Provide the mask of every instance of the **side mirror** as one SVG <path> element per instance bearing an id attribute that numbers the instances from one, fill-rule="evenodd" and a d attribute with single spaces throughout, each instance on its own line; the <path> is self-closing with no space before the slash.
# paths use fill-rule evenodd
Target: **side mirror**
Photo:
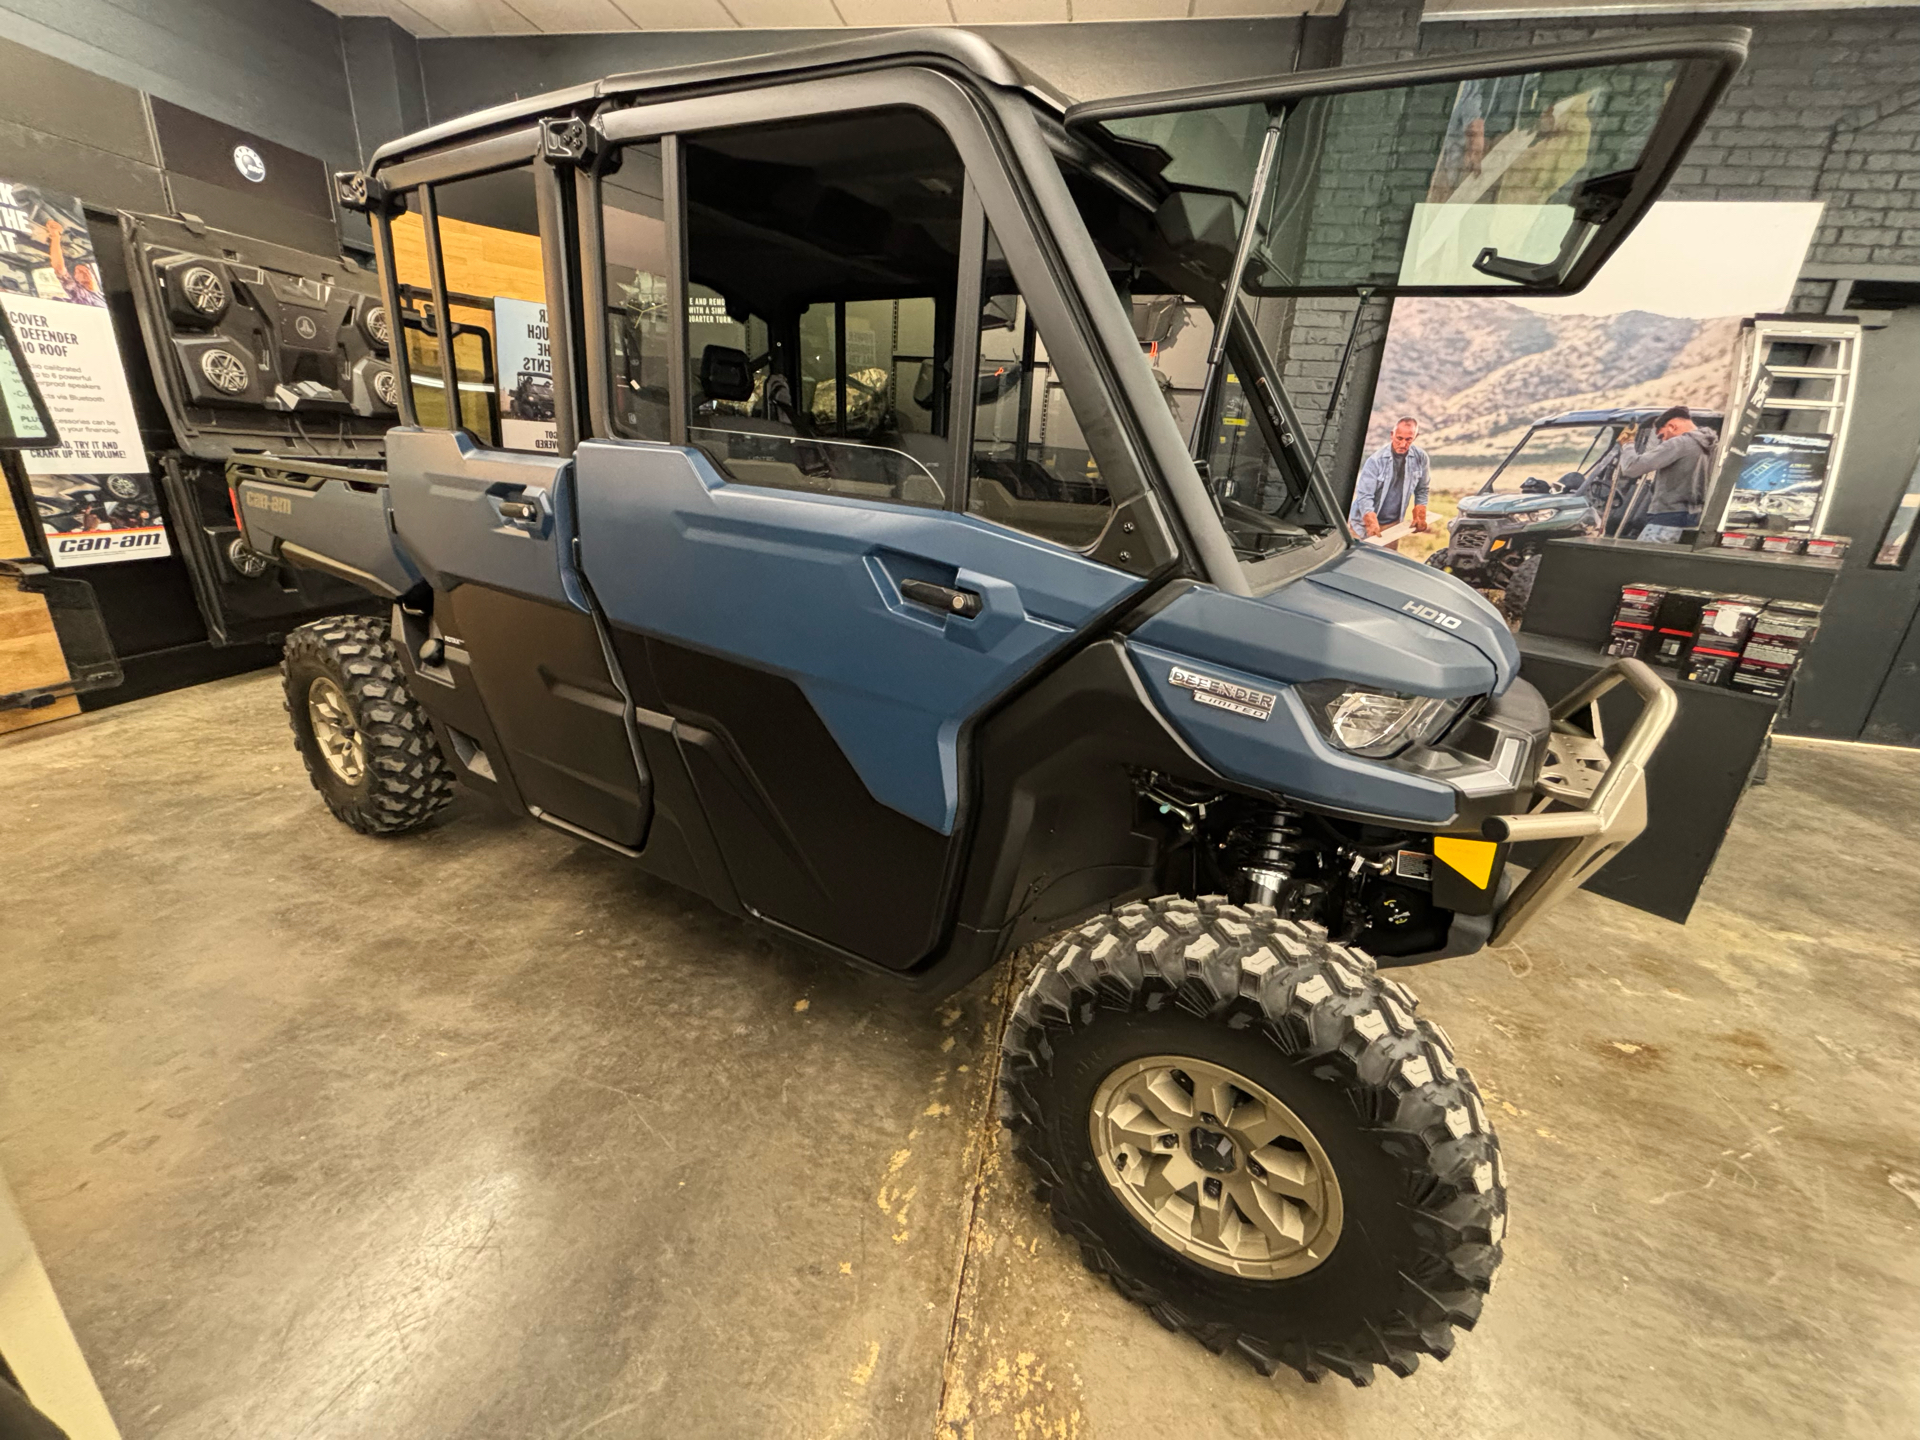
<path id="1" fill-rule="evenodd" d="M 61 444 L 55 425 L 38 388 L 4 308 L 0 308 L 0 448 L 17 450 L 55 448 Z"/>

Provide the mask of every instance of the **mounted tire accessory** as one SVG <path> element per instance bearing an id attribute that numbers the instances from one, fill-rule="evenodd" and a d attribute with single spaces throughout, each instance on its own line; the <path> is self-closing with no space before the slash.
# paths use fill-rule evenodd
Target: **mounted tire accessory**
<path id="1" fill-rule="evenodd" d="M 265 575 L 272 566 L 272 559 L 248 545 L 244 538 L 236 537 L 229 544 L 226 551 L 227 560 L 236 573 L 247 579 L 258 579 Z"/>
<path id="2" fill-rule="evenodd" d="M 229 282 L 213 264 L 190 257 L 171 261 L 158 267 L 170 317 L 176 325 L 197 330 L 216 325 L 229 311 L 232 296 Z"/>
<path id="3" fill-rule="evenodd" d="M 189 303 L 210 321 L 217 321 L 225 312 L 228 306 L 228 296 L 225 284 L 215 272 L 205 266 L 196 266 L 187 270 L 181 278 L 182 291 Z"/>
<path id="4" fill-rule="evenodd" d="M 356 312 L 356 322 L 362 334 L 370 345 L 383 354 L 388 350 L 391 339 L 391 329 L 387 309 L 382 303 L 374 302 L 361 305 Z"/>
<path id="5" fill-rule="evenodd" d="M 1422 1354 L 1445 1358 L 1457 1327 L 1472 1328 L 1500 1258 L 1507 1206 L 1500 1152 L 1477 1091 L 1438 1028 L 1415 1018 L 1413 997 L 1359 952 L 1326 941 L 1321 927 L 1279 920 L 1269 907 L 1165 897 L 1123 906 L 1057 939 L 1019 997 L 1002 1047 L 1001 1114 L 1059 1230 L 1079 1241 L 1084 1261 L 1169 1328 L 1190 1334 L 1217 1354 L 1233 1348 L 1266 1375 L 1287 1364 L 1312 1381 L 1330 1372 L 1366 1385 L 1376 1364 L 1406 1376 Z"/>
<path id="6" fill-rule="evenodd" d="M 399 397 L 399 384 L 397 378 L 392 370 L 383 368 L 373 373 L 371 384 L 376 398 L 383 404 L 390 408 L 397 408 Z"/>
<path id="7" fill-rule="evenodd" d="M 420 828 L 452 799 L 453 781 L 425 715 L 409 693 L 382 619 L 338 617 L 302 626 L 288 635 L 281 668 L 289 721 L 311 781 L 335 817 L 361 833 L 389 836 Z"/>
<path id="8" fill-rule="evenodd" d="M 249 388 L 251 381 L 246 362 L 230 350 L 215 348 L 203 352 L 199 360 L 200 369 L 207 382 L 221 393 L 230 396 L 242 394 Z"/>

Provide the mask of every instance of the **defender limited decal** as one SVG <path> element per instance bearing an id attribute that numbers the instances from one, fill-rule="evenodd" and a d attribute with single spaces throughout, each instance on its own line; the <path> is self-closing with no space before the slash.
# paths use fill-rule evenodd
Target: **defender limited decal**
<path id="1" fill-rule="evenodd" d="M 1450 630 L 1458 630 L 1462 623 L 1460 618 L 1414 600 L 1409 600 L 1400 607 L 1403 612 Z"/>
<path id="2" fill-rule="evenodd" d="M 1200 674 L 1175 665 L 1169 676 L 1170 684 L 1191 690 L 1195 701 L 1264 721 L 1270 719 L 1278 695 Z"/>

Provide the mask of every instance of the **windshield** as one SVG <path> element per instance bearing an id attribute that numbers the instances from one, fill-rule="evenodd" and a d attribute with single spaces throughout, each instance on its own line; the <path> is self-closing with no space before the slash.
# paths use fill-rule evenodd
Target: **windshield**
<path id="1" fill-rule="evenodd" d="M 1222 525 L 1256 588 L 1275 583 L 1338 552 L 1349 540 L 1340 507 L 1313 457 L 1314 430 L 1302 428 L 1281 387 L 1269 337 L 1281 327 L 1285 305 L 1271 300 L 1241 306 L 1217 366 L 1210 365 L 1222 290 L 1186 273 L 1139 203 L 1088 171 L 1063 163 L 1063 172 L 1116 291 L 1132 312 L 1135 333 L 1167 404 L 1212 492 Z"/>
<path id="2" fill-rule="evenodd" d="M 1488 480 L 1485 491 L 1491 493 L 1520 493 L 1533 480 L 1536 493 L 1546 493 L 1538 487 L 1577 489 L 1585 483 L 1596 465 L 1610 450 L 1618 425 L 1580 425 L 1576 426 L 1543 426 L 1531 431 Z"/>
<path id="3" fill-rule="evenodd" d="M 1256 206 L 1256 237 L 1244 283 L 1251 294 L 1549 285 L 1559 281 L 1626 193 L 1679 69 L 1678 61 L 1660 60 L 1472 78 L 1308 97 L 1270 109 L 1265 102 L 1110 119 L 1098 132 L 1111 153 L 1165 197 L 1154 220 L 1189 269 L 1224 285 L 1247 208 L 1263 136 L 1276 113 L 1282 124 L 1273 182 Z"/>

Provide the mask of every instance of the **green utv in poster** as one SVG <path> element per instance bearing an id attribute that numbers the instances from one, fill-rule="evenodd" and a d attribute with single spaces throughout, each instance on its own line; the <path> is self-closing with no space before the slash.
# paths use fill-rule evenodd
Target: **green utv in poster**
<path id="1" fill-rule="evenodd" d="M 22 453 L 34 504 L 53 564 L 63 568 L 165 556 L 171 552 L 100 281 L 92 242 L 80 200 L 27 184 L 0 181 L 0 297 L 63 442 L 59 447 Z"/>

